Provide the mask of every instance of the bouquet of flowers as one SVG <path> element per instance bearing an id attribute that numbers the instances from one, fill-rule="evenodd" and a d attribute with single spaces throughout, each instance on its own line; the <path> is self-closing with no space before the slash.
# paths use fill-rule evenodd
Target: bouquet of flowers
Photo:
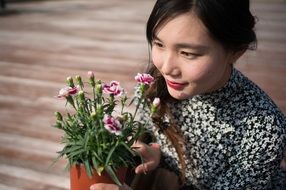
<path id="1" fill-rule="evenodd" d="M 67 77 L 67 86 L 61 89 L 57 97 L 67 101 L 66 105 L 73 109 L 63 114 L 55 111 L 56 121 L 55 127 L 64 131 L 64 135 L 61 140 L 65 147 L 59 152 L 59 158 L 66 157 L 68 161 L 67 168 L 75 164 L 83 164 L 88 175 L 91 176 L 95 170 L 99 175 L 105 170 L 116 183 L 121 185 L 115 173 L 116 169 L 122 167 L 131 167 L 135 165 L 134 156 L 137 154 L 132 147 L 133 143 L 138 139 L 144 129 L 143 124 L 136 120 L 136 115 L 139 107 L 149 106 L 151 113 L 156 112 L 156 108 L 159 104 L 159 99 L 156 98 L 153 103 L 148 104 L 148 101 L 142 97 L 145 91 L 153 81 L 153 77 L 147 74 L 138 74 L 135 78 L 138 83 L 134 96 L 130 101 L 124 90 L 117 81 L 113 81 L 108 84 L 96 79 L 93 72 L 89 71 L 88 74 L 89 78 L 89 82 L 83 82 L 81 76 L 76 76 L 75 80 L 71 77 Z M 135 112 L 131 113 L 125 110 L 132 104 L 135 104 Z M 85 91 L 85 85 L 91 86 L 90 91 Z"/>

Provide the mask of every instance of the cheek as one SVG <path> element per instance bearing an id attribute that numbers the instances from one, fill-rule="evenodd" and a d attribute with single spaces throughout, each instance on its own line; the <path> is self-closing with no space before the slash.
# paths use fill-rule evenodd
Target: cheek
<path id="1" fill-rule="evenodd" d="M 211 74 L 211 72 L 213 69 L 212 63 L 209 61 L 211 60 L 203 59 L 204 58 L 197 60 L 192 63 L 186 64 L 188 65 L 184 67 L 183 71 L 185 75 L 186 76 L 187 76 L 192 80 L 195 82 L 195 81 L 199 81 L 203 80 L 208 79 Z"/>
<path id="2" fill-rule="evenodd" d="M 151 53 L 152 55 L 151 54 L 153 63 L 158 69 L 160 69 L 163 62 L 162 63 L 162 59 L 163 61 L 162 56 L 159 51 L 154 48 L 153 48 Z"/>
<path id="3" fill-rule="evenodd" d="M 225 70 L 225 66 L 224 59 L 221 59 L 217 57 L 207 57 L 207 58 L 201 61 L 200 64 L 198 64 L 196 68 L 193 69 L 192 75 L 194 76 L 194 80 L 196 80 L 205 83 L 211 83 L 217 81 L 219 77 L 220 79 L 222 72 L 223 74 Z"/>

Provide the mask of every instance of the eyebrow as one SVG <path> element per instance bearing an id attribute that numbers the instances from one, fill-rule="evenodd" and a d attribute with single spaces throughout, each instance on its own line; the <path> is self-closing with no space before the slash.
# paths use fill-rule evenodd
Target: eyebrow
<path id="1" fill-rule="evenodd" d="M 184 43 L 177 43 L 176 45 L 175 43 L 175 48 L 178 49 L 194 49 L 204 51 L 208 50 L 210 48 L 207 46 L 202 45 L 198 44 Z M 163 42 L 158 36 L 154 36 L 154 40 L 159 40 L 157 41 Z"/>

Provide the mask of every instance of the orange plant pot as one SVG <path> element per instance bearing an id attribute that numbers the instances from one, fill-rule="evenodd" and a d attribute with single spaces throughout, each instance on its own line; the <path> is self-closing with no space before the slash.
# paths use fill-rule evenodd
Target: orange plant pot
<path id="1" fill-rule="evenodd" d="M 70 190 L 90 190 L 90 186 L 96 183 L 102 183 L 115 184 L 107 172 L 103 171 L 100 177 L 95 171 L 92 177 L 90 177 L 88 176 L 84 167 L 82 164 L 76 164 L 78 165 L 73 165 L 70 169 Z M 122 183 L 124 182 L 127 169 L 126 168 L 122 168 L 117 171 L 117 175 L 119 179 Z"/>

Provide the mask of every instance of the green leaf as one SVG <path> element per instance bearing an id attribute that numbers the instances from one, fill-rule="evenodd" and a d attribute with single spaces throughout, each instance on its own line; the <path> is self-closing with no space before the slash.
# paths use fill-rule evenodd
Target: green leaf
<path id="1" fill-rule="evenodd" d="M 108 165 L 109 161 L 110 163 L 110 158 L 111 158 L 114 152 L 118 145 L 116 144 L 117 145 L 113 146 L 111 150 L 110 150 L 106 160 L 105 165 Z"/>
<path id="2" fill-rule="evenodd" d="M 95 157 L 91 157 L 94 159 L 96 158 L 101 164 L 102 162 L 103 164 L 103 160 L 99 157 L 95 151 L 94 152 L 93 150 L 92 155 L 96 157 L 94 158 Z M 98 165 L 99 165 L 99 164 L 98 163 Z"/>
<path id="3" fill-rule="evenodd" d="M 91 177 L 93 172 L 92 171 L 92 166 L 91 168 L 90 164 L 88 160 L 85 160 L 84 163 L 85 168 L 87 173 L 89 177 Z"/>
<path id="4" fill-rule="evenodd" d="M 87 150 L 87 148 L 89 143 L 90 133 L 87 131 L 85 135 L 85 139 L 84 148 L 86 152 Z"/>
<path id="5" fill-rule="evenodd" d="M 133 156 L 136 156 L 136 152 L 129 147 L 126 143 L 122 142 L 120 144 L 126 148 Z"/>
<path id="6" fill-rule="evenodd" d="M 105 169 L 108 174 L 109 174 L 112 179 L 118 186 L 122 186 L 122 184 L 119 180 L 117 176 L 114 171 L 114 169 L 110 166 L 106 166 Z"/>
<path id="7" fill-rule="evenodd" d="M 66 152 L 67 156 L 70 158 L 81 154 L 85 152 L 85 150 L 81 148 L 78 150 L 74 151 L 68 150 L 68 152 Z"/>
<path id="8" fill-rule="evenodd" d="M 95 169 L 97 169 L 99 166 L 99 164 L 95 157 L 90 158 L 92 159 L 92 163 Z"/>

